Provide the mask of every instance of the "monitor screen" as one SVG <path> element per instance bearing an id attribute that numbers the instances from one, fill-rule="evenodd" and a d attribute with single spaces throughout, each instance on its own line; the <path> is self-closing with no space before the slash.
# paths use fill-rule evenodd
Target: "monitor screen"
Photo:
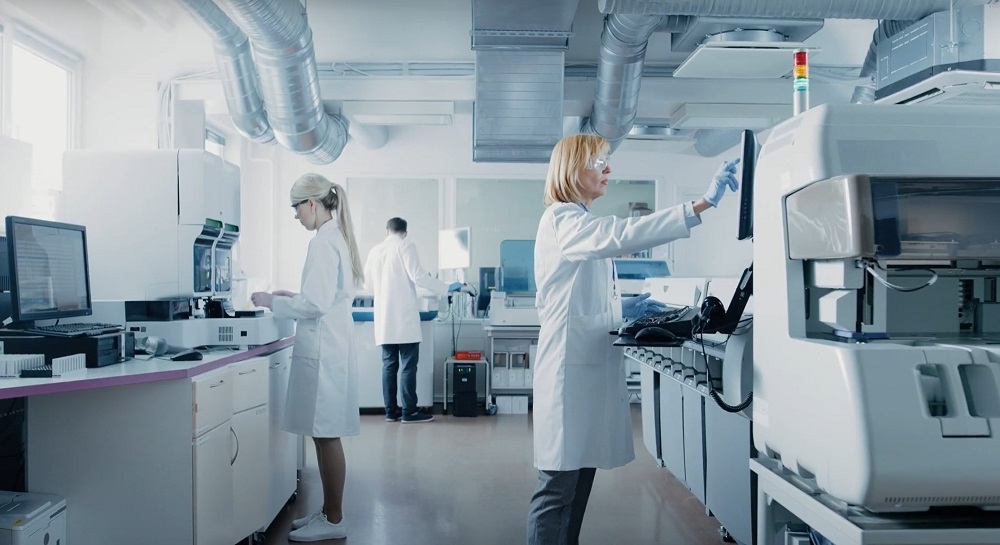
<path id="1" fill-rule="evenodd" d="M 439 231 L 438 252 L 439 270 L 456 269 L 463 269 L 471 267 L 470 244 L 470 228 L 464 226 L 463 228 L 443 229 Z"/>
<path id="2" fill-rule="evenodd" d="M 20 322 L 88 315 L 92 313 L 88 270 L 85 226 L 81 226 L 13 216 L 7 216 L 6 221 L 7 249 L 11 282 L 11 319 Z"/>
<path id="3" fill-rule="evenodd" d="M 745 240 L 753 237 L 753 195 L 754 177 L 758 153 L 758 145 L 754 131 L 744 129 L 740 148 L 742 154 L 740 164 L 741 168 L 740 187 L 740 205 L 738 227 L 738 240 Z"/>

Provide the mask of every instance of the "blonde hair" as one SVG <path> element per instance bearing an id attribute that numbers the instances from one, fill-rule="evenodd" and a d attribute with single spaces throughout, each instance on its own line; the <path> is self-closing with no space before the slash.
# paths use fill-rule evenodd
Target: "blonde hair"
<path id="1" fill-rule="evenodd" d="M 328 210 L 334 213 L 347 244 L 350 255 L 351 267 L 355 282 L 359 285 L 363 283 L 364 274 L 358 248 L 354 234 L 352 221 L 347 201 L 346 191 L 339 185 L 318 174 L 309 173 L 302 176 L 295 181 L 290 191 L 290 196 L 293 201 L 298 201 L 306 199 L 313 199 L 320 203 Z"/>
<path id="2" fill-rule="evenodd" d="M 586 166 L 592 157 L 609 152 L 610 144 L 603 138 L 594 134 L 576 134 L 565 137 L 558 142 L 553 149 L 546 178 L 543 202 L 546 207 L 556 203 L 583 203 L 583 198 L 580 191 L 579 174 Z"/>

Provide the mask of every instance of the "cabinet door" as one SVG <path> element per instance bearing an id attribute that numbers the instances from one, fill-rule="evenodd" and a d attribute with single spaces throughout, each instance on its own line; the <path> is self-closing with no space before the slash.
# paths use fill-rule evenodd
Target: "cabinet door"
<path id="1" fill-rule="evenodd" d="M 270 356 L 269 429 L 270 433 L 269 450 L 269 461 L 268 516 L 270 521 L 276 517 L 297 488 L 298 450 L 296 445 L 302 443 L 302 437 L 291 434 L 281 429 L 281 420 L 285 410 L 290 366 L 291 348 L 287 348 Z"/>
<path id="2" fill-rule="evenodd" d="M 253 408 L 268 402 L 268 357 L 258 357 L 231 364 L 233 380 L 233 400 L 232 413 L 236 413 Z"/>
<path id="3" fill-rule="evenodd" d="M 661 374 L 660 391 L 660 450 L 666 468 L 680 481 L 686 484 L 687 480 L 684 455 L 684 423 L 682 384 L 673 379 Z"/>
<path id="4" fill-rule="evenodd" d="M 234 414 L 232 420 L 234 446 L 232 472 L 233 484 L 234 533 L 228 543 L 234 543 L 244 539 L 254 532 L 267 526 L 270 520 L 267 516 L 269 474 L 269 453 L 268 448 L 269 438 L 268 405 L 262 405 L 257 407 Z"/>
<path id="5" fill-rule="evenodd" d="M 232 543 L 230 539 L 233 533 L 233 482 L 231 462 L 232 442 L 232 431 L 229 420 L 195 439 L 193 448 L 194 468 L 193 478 L 194 496 L 194 545 L 214 545 Z"/>
<path id="6" fill-rule="evenodd" d="M 191 437 L 198 437 L 222 424 L 231 418 L 233 405 L 232 378 L 232 371 L 227 367 L 196 376 L 192 380 L 194 409 L 193 420 L 194 431 Z"/>

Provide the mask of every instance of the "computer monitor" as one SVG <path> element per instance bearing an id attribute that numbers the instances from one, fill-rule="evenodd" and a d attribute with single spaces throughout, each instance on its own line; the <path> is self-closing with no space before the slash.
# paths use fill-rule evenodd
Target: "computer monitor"
<path id="1" fill-rule="evenodd" d="M 21 322 L 91 315 L 92 309 L 86 241 L 86 228 L 82 226 L 14 216 L 8 216 L 5 221 L 10 280 L 11 320 Z"/>
<path id="2" fill-rule="evenodd" d="M 740 188 L 740 203 L 738 227 L 738 240 L 745 240 L 753 237 L 753 191 L 756 163 L 759 150 L 755 133 L 750 130 L 743 130 L 740 148 L 742 154 L 740 163 L 741 169 Z"/>
<path id="3" fill-rule="evenodd" d="M 470 227 L 443 229 L 439 230 L 438 249 L 439 270 L 458 269 L 465 269 L 471 267 L 470 236 Z"/>

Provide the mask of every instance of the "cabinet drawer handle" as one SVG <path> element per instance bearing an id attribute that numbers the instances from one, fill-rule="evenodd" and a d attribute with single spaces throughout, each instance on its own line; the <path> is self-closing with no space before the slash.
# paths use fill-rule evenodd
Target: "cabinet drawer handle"
<path id="1" fill-rule="evenodd" d="M 225 381 L 223 380 L 221 380 L 217 383 L 213 384 L 208 387 L 210 388 L 214 388 L 223 385 Z"/>
<path id="2" fill-rule="evenodd" d="M 248 371 L 243 371 L 238 373 L 240 376 L 249 374 L 254 373 L 258 370 L 255 369 L 252 369 Z"/>

